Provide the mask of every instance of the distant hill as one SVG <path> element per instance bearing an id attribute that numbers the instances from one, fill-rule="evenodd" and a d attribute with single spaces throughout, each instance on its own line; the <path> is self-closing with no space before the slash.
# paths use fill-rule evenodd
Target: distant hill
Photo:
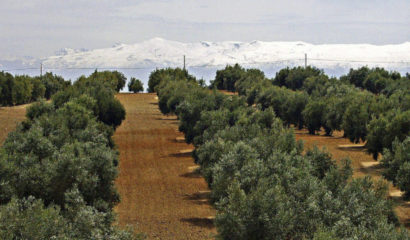
<path id="1" fill-rule="evenodd" d="M 345 73 L 351 68 L 355 68 L 365 65 L 372 67 L 378 66 L 403 73 L 410 72 L 410 42 L 392 45 L 350 44 L 323 44 L 317 45 L 298 41 L 294 42 L 266 42 L 262 41 L 242 42 L 233 41 L 215 42 L 203 42 L 185 43 L 157 38 L 134 44 L 116 44 L 109 48 L 89 50 L 83 49 L 78 50 L 65 48 L 56 52 L 56 56 L 52 56 L 41 59 L 23 59 L 19 61 L 15 59 L 6 61 L 0 59 L 0 69 L 34 67 L 36 73 L 41 61 L 45 70 L 64 73 L 64 69 L 69 69 L 79 74 L 81 70 L 97 68 L 101 69 L 106 68 L 114 69 L 123 67 L 127 73 L 127 68 L 141 68 L 148 72 L 154 68 L 183 66 L 183 55 L 186 55 L 186 64 L 189 70 L 202 73 L 204 78 L 211 78 L 206 75 L 229 64 L 238 63 L 246 67 L 253 67 L 262 69 L 269 75 L 286 66 L 303 66 L 305 53 L 307 54 L 307 63 L 322 69 L 330 75 L 338 76 Z"/>

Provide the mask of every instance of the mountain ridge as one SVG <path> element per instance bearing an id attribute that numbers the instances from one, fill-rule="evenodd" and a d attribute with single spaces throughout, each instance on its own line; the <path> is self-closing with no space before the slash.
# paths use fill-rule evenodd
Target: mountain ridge
<path id="1" fill-rule="evenodd" d="M 181 42 L 157 38 L 154 38 L 133 44 L 115 43 L 112 47 L 88 50 L 82 49 L 63 48 L 56 52 L 56 55 L 38 59 L 25 57 L 20 62 L 16 59 L 0 61 L 0 67 L 5 68 L 39 67 L 41 63 L 46 70 L 86 68 L 111 69 L 131 68 L 138 69 L 151 69 L 167 67 L 182 67 L 184 54 L 186 58 L 186 65 L 188 69 L 201 68 L 207 68 L 220 69 L 227 65 L 238 63 L 245 67 L 253 67 L 263 69 L 269 69 L 273 71 L 284 67 L 303 66 L 305 62 L 305 52 L 307 56 L 307 64 L 323 69 L 327 72 L 336 75 L 344 74 L 351 68 L 355 68 L 366 65 L 370 67 L 380 67 L 401 72 L 410 72 L 410 41 L 399 44 L 376 45 L 370 44 L 313 44 L 301 41 L 288 42 L 284 41 L 262 41 L 256 40 L 248 42 L 234 41 L 227 41 L 215 42 L 209 41 L 187 42 Z"/>
<path id="2" fill-rule="evenodd" d="M 288 42 L 279 41 L 275 42 L 255 41 L 248 42 L 232 41 L 215 42 L 205 41 L 186 43 L 158 38 L 154 38 L 135 44 L 117 44 L 112 47 L 92 50 L 68 51 L 66 55 L 51 56 L 43 60 L 44 65 L 52 67 L 77 67 L 87 65 L 103 67 L 146 67 L 150 66 L 163 67 L 168 66 L 172 67 L 181 66 L 183 55 L 186 55 L 187 66 L 214 67 L 237 63 L 244 65 L 271 64 L 277 62 L 289 62 L 294 64 L 304 60 L 305 52 L 309 59 L 320 63 L 327 68 L 336 64 L 331 61 L 345 65 L 356 65 L 351 62 L 366 62 L 370 65 L 410 63 L 410 42 L 399 44 L 380 45 L 364 44 L 312 44 L 300 41 Z M 351 64 L 342 64 L 347 62 Z"/>

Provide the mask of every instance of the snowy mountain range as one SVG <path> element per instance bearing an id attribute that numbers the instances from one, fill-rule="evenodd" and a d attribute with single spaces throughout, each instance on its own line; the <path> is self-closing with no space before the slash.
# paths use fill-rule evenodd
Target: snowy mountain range
<path id="1" fill-rule="evenodd" d="M 27 58 L 19 60 L 0 61 L 0 68 L 15 67 L 37 67 L 41 62 L 45 70 L 49 69 L 55 71 L 67 69 L 120 69 L 151 69 L 165 67 L 182 67 L 184 54 L 186 58 L 186 65 L 189 70 L 201 71 L 197 69 L 219 69 L 228 64 L 238 63 L 246 67 L 254 67 L 273 72 L 287 66 L 303 66 L 305 62 L 305 54 L 307 54 L 307 64 L 323 69 L 330 75 L 339 75 L 344 74 L 351 68 L 355 68 L 366 65 L 370 67 L 378 66 L 404 73 L 410 71 L 410 41 L 401 44 L 387 45 L 355 44 L 321 44 L 317 45 L 299 41 L 293 42 L 266 42 L 262 41 L 242 42 L 233 41 L 217 42 L 201 42 L 185 43 L 157 38 L 134 44 L 116 44 L 109 48 L 89 50 L 83 49 L 71 49 L 67 48 L 57 51 L 56 55 L 40 59 Z"/>

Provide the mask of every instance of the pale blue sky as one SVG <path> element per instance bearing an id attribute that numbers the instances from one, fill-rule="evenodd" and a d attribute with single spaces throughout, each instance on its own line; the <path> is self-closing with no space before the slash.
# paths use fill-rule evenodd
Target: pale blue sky
<path id="1" fill-rule="evenodd" d="M 281 0 L 277 1 L 269 0 L 136 0 L 29 0 L 0 0 L 0 57 L 15 56 L 33 56 L 38 57 L 52 55 L 57 50 L 64 47 L 93 49 L 110 46 L 117 42 L 134 43 L 155 37 L 186 42 L 199 41 L 221 41 L 226 40 L 249 41 L 255 40 L 272 41 L 304 41 L 312 43 L 357 43 L 392 44 L 410 41 L 410 0 Z"/>

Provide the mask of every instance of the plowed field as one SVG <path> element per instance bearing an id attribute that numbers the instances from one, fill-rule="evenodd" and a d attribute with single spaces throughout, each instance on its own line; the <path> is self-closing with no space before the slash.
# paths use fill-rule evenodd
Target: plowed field
<path id="1" fill-rule="evenodd" d="M 195 164 L 189 152 L 194 147 L 176 139 L 184 136 L 177 130 L 178 122 L 175 116 L 165 116 L 160 113 L 155 94 L 120 94 L 116 96 L 125 107 L 127 115 L 121 126 L 116 130 L 114 138 L 120 153 L 119 176 L 116 182 L 121 198 L 121 202 L 115 209 L 118 215 L 118 224 L 122 226 L 130 225 L 136 227 L 136 231 L 146 233 L 149 239 L 207 239 L 212 238 L 216 232 L 212 222 L 212 217 L 215 213 L 208 201 L 209 190 L 205 181 L 200 175 L 195 172 Z"/>

